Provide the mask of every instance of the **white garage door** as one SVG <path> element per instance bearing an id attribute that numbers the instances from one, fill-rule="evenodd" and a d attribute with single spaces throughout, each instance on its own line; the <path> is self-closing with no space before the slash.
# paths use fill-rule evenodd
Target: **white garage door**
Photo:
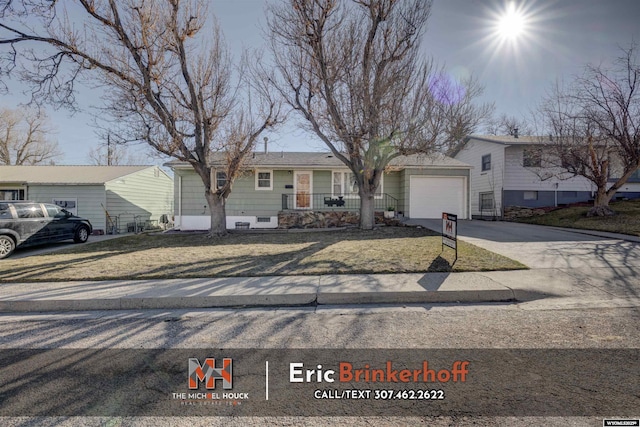
<path id="1" fill-rule="evenodd" d="M 410 205 L 409 214 L 410 218 L 441 218 L 443 212 L 452 213 L 457 215 L 461 218 L 465 218 L 465 191 L 464 178 L 459 177 L 410 176 Z"/>

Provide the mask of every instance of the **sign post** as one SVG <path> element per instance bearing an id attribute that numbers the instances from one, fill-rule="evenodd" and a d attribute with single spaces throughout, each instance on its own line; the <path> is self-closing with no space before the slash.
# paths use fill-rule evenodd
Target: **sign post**
<path id="1" fill-rule="evenodd" d="M 448 246 L 456 251 L 455 261 L 457 261 L 458 256 L 457 245 L 457 215 L 443 212 L 442 215 L 442 249 L 444 252 L 444 246 Z"/>

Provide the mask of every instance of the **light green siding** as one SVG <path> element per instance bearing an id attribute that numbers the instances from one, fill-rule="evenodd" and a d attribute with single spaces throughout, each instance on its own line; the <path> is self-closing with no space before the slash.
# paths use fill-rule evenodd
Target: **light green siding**
<path id="1" fill-rule="evenodd" d="M 207 203 L 204 194 L 204 186 L 200 177 L 192 170 L 182 170 L 180 169 L 175 171 L 174 186 L 174 193 L 175 197 L 174 206 L 176 210 L 176 214 L 180 214 L 179 209 L 182 209 L 182 215 L 199 215 L 208 214 L 206 207 Z M 180 202 L 180 198 L 183 200 Z"/>
<path id="2" fill-rule="evenodd" d="M 73 199 L 77 200 L 77 215 L 90 220 L 94 229 L 100 229 L 105 230 L 106 226 L 106 218 L 103 207 L 106 206 L 105 191 L 104 186 L 100 185 L 32 185 L 28 186 L 27 199 L 43 203 L 52 203 L 54 199 Z"/>
<path id="3" fill-rule="evenodd" d="M 293 175 L 286 170 L 273 170 L 273 181 L 271 190 L 256 190 L 256 180 L 254 171 L 246 172 L 236 179 L 233 185 L 232 191 L 226 203 L 226 215 L 231 216 L 240 216 L 245 215 L 266 216 L 277 215 L 282 206 L 282 194 L 293 193 L 293 189 L 286 189 L 285 185 L 293 185 Z M 204 186 L 201 179 L 193 170 L 176 170 L 175 189 L 175 198 L 176 214 L 187 215 L 210 215 L 204 192 Z M 179 199 L 181 193 L 181 204 Z"/>
<path id="4" fill-rule="evenodd" d="M 316 194 L 331 194 L 331 181 L 332 171 L 313 171 L 313 193 Z M 289 193 L 294 193 L 291 189 Z"/>
<path id="5" fill-rule="evenodd" d="M 401 202 L 403 194 L 401 186 L 402 185 L 401 172 L 394 172 L 396 171 L 385 174 L 383 178 L 383 192 L 398 200 L 399 207 L 401 206 Z"/>
<path id="6" fill-rule="evenodd" d="M 254 171 L 246 172 L 235 180 L 231 194 L 227 200 L 226 209 L 227 216 L 276 216 L 282 209 L 282 194 L 293 195 L 294 176 L 297 169 L 293 168 L 289 170 L 273 170 L 273 184 L 271 190 L 256 190 L 256 180 Z M 209 215 L 209 211 L 204 194 L 204 186 L 200 178 L 193 170 L 185 169 L 176 169 L 174 184 L 174 203 L 176 215 L 190 216 L 195 215 Z M 395 171 L 384 175 L 383 192 L 399 200 L 400 207 L 404 196 L 403 185 L 403 172 Z M 313 170 L 313 193 L 319 195 L 323 194 L 330 195 L 332 191 L 332 170 Z"/>
<path id="7" fill-rule="evenodd" d="M 161 214 L 171 214 L 173 210 L 173 183 L 171 178 L 158 168 L 154 167 L 145 169 L 135 173 L 110 181 L 106 185 L 106 195 L 108 210 L 112 218 L 117 216 L 119 220 L 119 226 L 122 231 L 128 222 L 133 222 L 135 216 L 139 221 L 150 220 L 158 220 Z"/>
<path id="8" fill-rule="evenodd" d="M 272 173 L 272 190 L 256 190 L 256 180 L 254 171 L 248 172 L 244 174 L 235 181 L 232 192 L 227 202 L 226 211 L 227 215 L 234 216 L 252 215 L 259 216 L 270 216 L 275 215 L 281 210 L 282 202 L 282 194 L 292 190 L 285 190 L 285 185 L 293 185 L 293 175 L 284 170 L 270 170 Z M 266 169 L 263 171 L 270 171 Z"/>

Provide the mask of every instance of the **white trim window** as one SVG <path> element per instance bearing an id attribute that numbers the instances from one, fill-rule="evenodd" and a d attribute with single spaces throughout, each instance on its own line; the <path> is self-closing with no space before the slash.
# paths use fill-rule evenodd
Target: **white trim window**
<path id="1" fill-rule="evenodd" d="M 332 181 L 331 185 L 332 193 L 332 197 L 337 197 L 341 196 L 345 198 L 359 198 L 357 181 L 352 171 L 332 171 Z M 378 188 L 375 195 L 376 200 L 382 198 L 383 194 L 383 189 L 384 173 L 380 180 Z"/>
<path id="2" fill-rule="evenodd" d="M 0 190 L 0 200 L 25 200 L 25 190 L 23 189 L 2 189 L 4 190 Z"/>
<path id="3" fill-rule="evenodd" d="M 269 191 L 273 190 L 273 170 L 255 170 L 255 191 Z"/>
<path id="4" fill-rule="evenodd" d="M 480 211 L 490 211 L 494 210 L 495 202 L 494 196 L 493 192 L 480 192 L 479 195 L 479 207 Z"/>
<path id="5" fill-rule="evenodd" d="M 487 154 L 482 156 L 481 161 L 481 171 L 484 172 L 491 170 L 491 154 Z"/>
<path id="6" fill-rule="evenodd" d="M 227 180 L 227 176 L 225 171 L 216 171 L 216 176 L 215 174 L 216 180 L 216 188 L 219 189 L 225 186 Z"/>

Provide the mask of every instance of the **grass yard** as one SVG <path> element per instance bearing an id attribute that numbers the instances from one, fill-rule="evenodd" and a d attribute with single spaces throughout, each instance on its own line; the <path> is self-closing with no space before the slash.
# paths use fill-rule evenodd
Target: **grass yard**
<path id="1" fill-rule="evenodd" d="M 207 238 L 203 233 L 134 235 L 91 244 L 75 245 L 70 249 L 18 259 L 8 258 L 0 262 L 0 281 L 47 281 L 176 278 L 284 275 L 428 272 L 507 270 L 527 268 L 521 264 L 502 256 L 463 242 L 459 242 L 459 259 L 452 267 L 455 252 L 447 247 L 442 254 L 441 237 L 428 230 L 408 227 L 386 227 L 374 231 L 342 230 L 318 232 L 247 234 L 235 233 L 220 239 Z"/>
<path id="2" fill-rule="evenodd" d="M 552 211 L 544 215 L 535 217 L 518 219 L 519 222 L 552 226 L 603 231 L 640 236 L 640 200 L 634 200 L 630 201 L 611 202 L 610 206 L 618 215 L 610 217 L 585 217 L 589 207 L 570 207 Z"/>

